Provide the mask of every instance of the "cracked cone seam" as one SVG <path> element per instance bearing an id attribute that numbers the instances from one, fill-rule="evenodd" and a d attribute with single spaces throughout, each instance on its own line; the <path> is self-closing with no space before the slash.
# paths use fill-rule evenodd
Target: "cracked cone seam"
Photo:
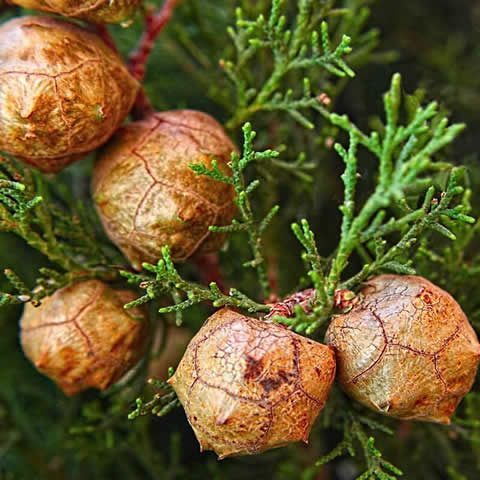
<path id="1" fill-rule="evenodd" d="M 361 300 L 350 312 L 337 316 L 332 320 L 326 335 L 326 342 L 336 348 L 338 365 L 338 380 L 344 390 L 359 402 L 382 414 L 404 419 L 412 419 L 449 424 L 454 410 L 472 386 L 480 359 L 480 345 L 476 335 L 459 305 L 449 294 L 422 277 L 391 275 L 381 275 L 368 280 L 361 292 Z"/>
<path id="2" fill-rule="evenodd" d="M 185 261 L 193 255 L 217 251 L 225 241 L 225 235 L 208 231 L 210 225 L 229 225 L 237 209 L 234 203 L 234 190 L 232 186 L 205 176 L 196 175 L 188 165 L 202 163 L 210 167 L 214 157 L 225 176 L 232 174 L 227 165 L 232 152 L 237 150 L 218 122 L 209 115 L 194 110 L 179 110 L 152 114 L 144 120 L 135 122 L 121 128 L 100 153 L 93 174 L 92 190 L 97 209 L 105 229 L 110 238 L 124 253 L 135 269 L 140 270 L 142 262 L 156 263 L 162 256 L 162 246 L 169 245 L 173 261 Z"/>
<path id="3" fill-rule="evenodd" d="M 11 3 L 17 5 L 27 8 L 62 15 L 68 17 L 76 18 L 94 23 L 120 23 L 133 17 L 137 9 L 143 0 L 76 0 L 10 0 Z"/>
<path id="4" fill-rule="evenodd" d="M 113 290 L 101 281 L 95 280 L 88 280 L 75 283 L 56 291 L 52 296 L 42 299 L 42 304 L 38 308 L 27 303 L 20 322 L 21 330 L 21 343 L 25 354 L 39 370 L 57 383 L 67 395 L 72 395 L 91 387 L 105 390 L 118 380 L 139 361 L 146 349 L 148 341 L 148 317 L 145 309 L 138 307 L 127 310 L 123 309 L 124 304 L 136 298 L 135 292 L 124 290 Z"/>
<path id="5" fill-rule="evenodd" d="M 277 324 L 245 316 L 225 307 L 211 316 L 190 343 L 174 375 L 169 381 L 177 393 L 202 450 L 213 450 L 222 458 L 233 455 L 255 454 L 293 442 L 302 441 L 307 442 L 312 425 L 325 403 L 335 377 L 335 357 L 333 349 L 296 334 Z"/>
<path id="6" fill-rule="evenodd" d="M 57 172 L 71 163 L 84 157 L 107 141 L 127 116 L 134 102 L 139 84 L 130 74 L 119 56 L 97 35 L 72 23 L 44 16 L 14 18 L 0 26 L 0 151 L 10 154 L 44 172 Z"/>

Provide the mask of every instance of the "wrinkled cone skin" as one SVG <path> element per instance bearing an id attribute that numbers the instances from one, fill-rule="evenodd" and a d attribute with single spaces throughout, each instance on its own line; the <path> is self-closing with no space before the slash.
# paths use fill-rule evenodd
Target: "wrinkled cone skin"
<path id="1" fill-rule="evenodd" d="M 0 26 L 0 150 L 36 167 L 45 172 L 56 172 L 105 143 L 126 117 L 134 102 L 138 88 L 137 82 L 129 73 L 118 56 L 96 35 L 70 23 L 47 17 L 19 17 Z"/>
<path id="2" fill-rule="evenodd" d="M 222 458 L 233 455 L 253 454 L 301 440 L 307 441 L 312 425 L 325 403 L 335 377 L 335 357 L 333 349 L 300 336 L 276 324 L 251 318 L 226 308 L 212 315 L 189 344 L 184 356 L 170 382 L 184 407 L 189 422 L 194 430 L 202 450 L 213 450 Z"/>
<path id="3" fill-rule="evenodd" d="M 84 20 L 95 23 L 119 23 L 128 20 L 134 15 L 137 8 L 142 2 L 142 0 L 62 0 L 10 0 L 11 3 L 28 8 Z"/>
<path id="4" fill-rule="evenodd" d="M 145 120 L 132 123 L 120 129 L 99 155 L 94 171 L 92 189 L 96 206 L 106 231 L 110 238 L 124 253 L 134 267 L 139 270 L 143 262 L 155 263 L 161 256 L 161 246 L 169 245 L 173 261 L 183 261 L 195 254 L 214 252 L 220 248 L 225 239 L 225 235 L 209 232 L 208 226 L 229 224 L 235 214 L 234 191 L 232 186 L 207 177 L 196 175 L 188 165 L 202 163 L 210 168 L 213 154 L 221 170 L 226 174 L 231 173 L 227 165 L 232 151 L 236 150 L 220 125 L 210 115 L 190 110 L 179 110 L 153 114 Z"/>
<path id="5" fill-rule="evenodd" d="M 56 292 L 51 296 L 42 300 L 41 306 L 36 308 L 28 304 L 21 319 L 21 343 L 26 356 L 33 362 L 37 369 L 55 381 L 67 395 L 72 395 L 90 387 L 94 387 L 105 390 L 118 380 L 139 361 L 145 351 L 148 340 L 148 320 L 146 311 L 140 308 L 125 310 L 123 305 L 137 297 L 134 292 L 112 290 L 102 282 L 95 280 L 90 280 L 72 284 Z"/>
<path id="6" fill-rule="evenodd" d="M 380 413 L 404 419 L 413 419 L 448 424 L 456 407 L 472 386 L 480 358 L 480 346 L 476 335 L 459 305 L 449 294 L 422 277 L 391 275 L 380 275 L 369 280 L 366 287 L 361 291 L 363 298 L 350 312 L 335 317 L 330 325 L 326 335 L 326 342 L 336 348 L 339 374 L 338 379 L 344 390 L 361 403 Z"/>

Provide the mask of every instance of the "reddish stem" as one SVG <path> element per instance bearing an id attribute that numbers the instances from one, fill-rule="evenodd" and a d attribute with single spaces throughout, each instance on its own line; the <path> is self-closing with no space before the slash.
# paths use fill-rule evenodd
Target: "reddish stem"
<path id="1" fill-rule="evenodd" d="M 397 437 L 403 440 L 410 436 L 412 432 L 412 423 L 408 421 L 402 421 L 404 422 L 400 422 L 397 428 Z"/>
<path id="2" fill-rule="evenodd" d="M 289 318 L 293 316 L 295 312 L 295 306 L 299 304 L 306 314 L 311 312 L 311 303 L 315 296 L 315 289 L 307 289 L 287 297 L 283 300 L 272 305 L 272 309 L 263 319 L 268 320 L 276 316 L 281 316 Z"/>
<path id="3" fill-rule="evenodd" d="M 334 306 L 338 309 L 344 311 L 344 310 L 353 308 L 360 300 L 360 297 L 353 292 L 349 290 L 343 289 L 338 289 L 335 291 Z"/>
<path id="4" fill-rule="evenodd" d="M 218 254 L 213 253 L 211 254 L 207 254 L 195 259 L 195 263 L 201 279 L 202 283 L 208 285 L 212 282 L 215 282 L 220 290 L 225 294 L 229 289 L 224 280 L 220 265 Z"/>
<path id="5" fill-rule="evenodd" d="M 94 26 L 97 33 L 102 39 L 106 45 L 108 45 L 114 52 L 118 54 L 118 50 L 114 40 L 111 35 L 106 26 L 102 24 L 95 24 Z"/>
<path id="6" fill-rule="evenodd" d="M 172 16 L 175 7 L 179 4 L 180 0 L 166 0 L 158 12 L 148 12 L 145 16 L 145 21 L 146 27 L 145 31 L 140 39 L 136 49 L 130 55 L 129 60 L 129 69 L 133 76 L 140 82 L 144 79 L 146 64 L 150 53 L 154 45 L 154 42 L 159 33 L 167 26 Z"/>
<path id="7" fill-rule="evenodd" d="M 268 279 L 270 288 L 272 293 L 269 298 L 269 303 L 275 303 L 281 300 L 278 294 L 278 264 L 277 257 L 273 256 L 269 260 L 269 264 Z"/>
<path id="8" fill-rule="evenodd" d="M 287 297 L 283 300 L 272 303 L 272 309 L 264 318 L 266 321 L 275 316 L 281 316 L 289 318 L 293 316 L 295 312 L 295 306 L 299 305 L 306 314 L 311 313 L 312 309 L 311 310 L 312 303 L 315 297 L 315 290 L 311 288 L 296 293 Z M 360 300 L 359 296 L 348 290 L 342 290 L 338 289 L 335 292 L 334 306 L 341 310 L 349 309 L 355 306 Z"/>
<path id="9" fill-rule="evenodd" d="M 143 87 L 141 87 L 138 93 L 131 111 L 130 114 L 134 120 L 139 120 L 143 119 L 149 115 L 149 114 L 154 112 L 154 109 L 149 100 L 147 96 Z"/>

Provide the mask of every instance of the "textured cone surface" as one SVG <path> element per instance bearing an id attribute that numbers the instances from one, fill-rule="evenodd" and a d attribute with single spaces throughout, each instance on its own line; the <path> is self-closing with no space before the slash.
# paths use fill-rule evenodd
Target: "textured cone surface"
<path id="1" fill-rule="evenodd" d="M 338 379 L 344 390 L 361 403 L 381 413 L 399 418 L 423 420 L 448 424 L 456 407 L 472 386 L 480 358 L 480 346 L 476 335 L 459 305 L 449 294 L 422 277 L 390 275 L 382 275 L 370 279 L 362 292 L 363 300 L 349 312 L 335 317 L 329 327 L 326 337 L 327 343 L 336 347 L 338 364 Z"/>
<path id="2" fill-rule="evenodd" d="M 234 191 L 231 186 L 204 176 L 197 176 L 188 165 L 202 163 L 210 167 L 213 155 L 224 174 L 231 173 L 227 165 L 232 151 L 236 150 L 220 125 L 210 116 L 200 112 L 183 110 L 153 114 L 143 121 L 135 122 L 120 129 L 100 154 L 94 170 L 92 189 L 98 212 L 109 237 L 124 253 L 136 269 L 140 269 L 142 262 L 156 262 L 161 256 L 161 247 L 169 244 L 173 261 L 183 261 L 197 253 L 209 253 L 219 249 L 226 236 L 209 232 L 208 226 L 229 224 L 235 214 Z"/>
<path id="3" fill-rule="evenodd" d="M 57 14 L 69 17 L 82 19 L 94 23 L 119 23 L 129 19 L 133 16 L 137 8 L 142 2 L 142 0 L 42 0 L 10 0 L 11 3 L 28 8 Z"/>
<path id="4" fill-rule="evenodd" d="M 221 458 L 232 455 L 252 454 L 301 440 L 307 441 L 312 425 L 325 403 L 335 375 L 335 358 L 333 349 L 300 336 L 276 324 L 259 320 L 242 315 L 230 309 L 223 309 L 212 315 L 190 343 L 174 375 L 170 381 L 184 407 L 188 419 L 196 435 L 202 450 L 214 450 Z"/>
<path id="5" fill-rule="evenodd" d="M 95 280 L 90 280 L 73 284 L 42 300 L 42 305 L 36 308 L 28 304 L 21 319 L 21 341 L 24 352 L 40 371 L 55 381 L 67 395 L 72 395 L 90 387 L 95 387 L 104 390 L 113 384 L 138 362 L 145 351 L 147 344 L 148 322 L 146 312 L 138 307 L 126 311 L 122 306 L 135 298 L 134 292 L 112 290 L 102 282 Z"/>
<path id="6" fill-rule="evenodd" d="M 126 117 L 135 100 L 138 84 L 128 72 L 121 60 L 98 36 L 70 23 L 47 17 L 19 17 L 0 26 L 0 150 L 36 167 L 44 172 L 56 172 L 105 143 Z"/>

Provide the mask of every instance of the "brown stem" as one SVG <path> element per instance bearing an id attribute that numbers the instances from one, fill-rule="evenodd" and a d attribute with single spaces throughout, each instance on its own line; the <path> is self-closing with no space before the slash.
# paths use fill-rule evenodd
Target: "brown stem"
<path id="1" fill-rule="evenodd" d="M 278 262 L 276 257 L 272 256 L 269 260 L 269 269 L 267 273 L 268 279 L 269 284 L 271 292 L 269 299 L 269 303 L 277 303 L 282 299 L 278 295 Z"/>
<path id="2" fill-rule="evenodd" d="M 131 111 L 130 114 L 134 120 L 139 120 L 143 119 L 149 115 L 149 114 L 154 112 L 154 109 L 147 96 L 143 87 L 141 87 L 138 93 Z"/>
<path id="3" fill-rule="evenodd" d="M 337 289 L 335 292 L 334 302 L 334 306 L 338 309 L 343 311 L 349 309 L 353 307 L 359 302 L 360 298 L 353 292 L 349 290 L 345 289 Z"/>
<path id="4" fill-rule="evenodd" d="M 306 314 L 311 312 L 311 304 L 315 296 L 315 289 L 307 289 L 287 297 L 283 300 L 272 305 L 272 309 L 264 318 L 265 321 L 276 316 L 280 316 L 289 318 L 293 316 L 295 312 L 295 306 L 300 305 Z"/>
<path id="5" fill-rule="evenodd" d="M 180 0 L 166 0 L 159 11 L 152 12 L 152 11 L 146 13 L 145 20 L 146 29 L 140 39 L 136 49 L 129 55 L 129 69 L 133 76 L 140 82 L 144 79 L 145 69 L 148 57 L 154 45 L 154 42 L 159 33 L 167 26 L 172 16 L 175 7 L 179 4 Z"/>
<path id="6" fill-rule="evenodd" d="M 97 34 L 101 37 L 105 44 L 109 46 L 114 52 L 118 54 L 119 53 L 117 47 L 113 38 L 105 25 L 101 24 L 94 24 L 94 27 Z"/>
<path id="7" fill-rule="evenodd" d="M 273 303 L 271 311 L 263 317 L 266 321 L 276 316 L 280 316 L 288 318 L 292 317 L 295 312 L 295 306 L 300 305 L 304 312 L 308 314 L 312 312 L 312 304 L 315 298 L 315 290 L 311 288 L 296 293 L 285 298 L 284 300 Z M 359 297 L 349 290 L 344 290 L 338 289 L 335 293 L 335 307 L 341 310 L 345 310 L 354 307 L 359 301 Z"/>
<path id="8" fill-rule="evenodd" d="M 404 440 L 411 435 L 413 426 L 411 422 L 407 421 L 402 421 L 404 422 L 400 422 L 396 430 L 397 430 L 397 436 L 402 440 Z"/>
<path id="9" fill-rule="evenodd" d="M 135 50 L 129 56 L 129 69 L 132 75 L 141 83 L 145 75 L 146 65 L 150 54 L 153 48 L 155 39 L 159 34 L 168 24 L 175 8 L 181 0 L 166 0 L 159 11 L 147 11 L 145 18 L 145 31 L 141 37 Z M 143 88 L 141 88 L 136 98 L 131 114 L 135 120 L 139 120 L 148 116 L 149 114 L 155 112 Z"/>
<path id="10" fill-rule="evenodd" d="M 224 293 L 228 292 L 228 287 L 223 277 L 218 256 L 219 255 L 215 253 L 203 255 L 195 259 L 195 263 L 200 277 L 203 284 L 209 285 L 211 282 L 215 282 L 220 290 Z"/>

